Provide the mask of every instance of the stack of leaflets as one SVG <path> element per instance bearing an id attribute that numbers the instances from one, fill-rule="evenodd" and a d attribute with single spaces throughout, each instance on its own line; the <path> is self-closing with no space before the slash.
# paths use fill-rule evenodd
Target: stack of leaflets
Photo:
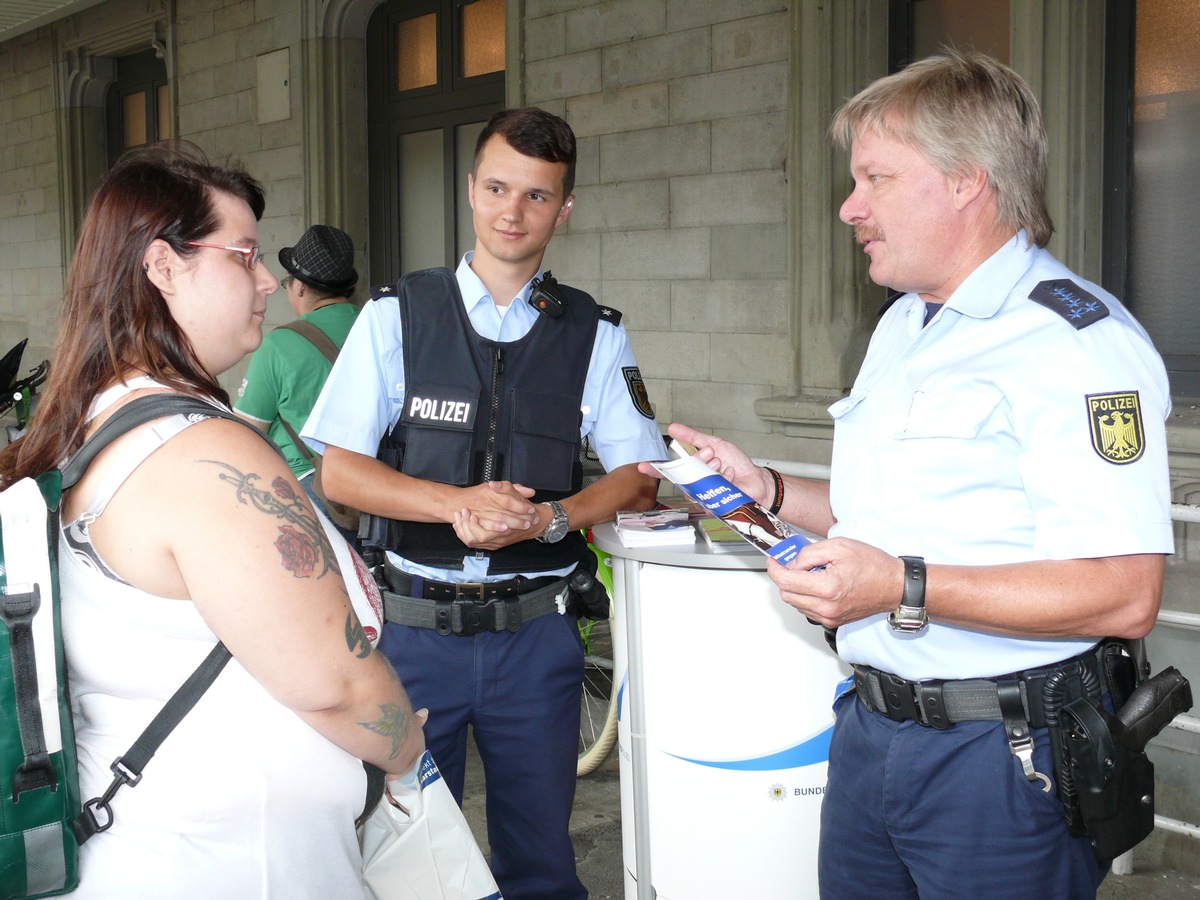
<path id="1" fill-rule="evenodd" d="M 680 458 L 650 463 L 660 474 L 680 488 L 687 497 L 702 506 L 709 514 L 725 523 L 750 545 L 785 565 L 792 561 L 811 540 L 797 532 L 700 460 L 691 455 L 696 450 L 674 439 L 670 443 L 671 450 Z"/>
<path id="2" fill-rule="evenodd" d="M 616 531 L 623 545 L 630 548 L 638 547 L 677 546 L 694 544 L 696 535 L 690 523 L 687 508 L 667 508 L 641 512 L 619 511 L 616 516 Z"/>
<path id="3" fill-rule="evenodd" d="M 753 553 L 757 548 L 745 540 L 742 535 L 720 519 L 706 515 L 695 524 L 705 542 L 712 553 L 747 552 Z"/>

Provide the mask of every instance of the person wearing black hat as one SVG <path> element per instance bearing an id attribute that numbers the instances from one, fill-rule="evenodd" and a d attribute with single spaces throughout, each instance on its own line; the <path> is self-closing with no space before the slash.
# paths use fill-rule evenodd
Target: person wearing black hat
<path id="1" fill-rule="evenodd" d="M 283 450 L 291 469 L 314 503 L 336 523 L 353 546 L 357 546 L 356 513 L 325 501 L 317 484 L 313 453 L 295 437 L 306 421 L 359 310 L 351 301 L 357 281 L 352 240 L 343 230 L 321 223 L 306 230 L 294 247 L 281 248 L 278 261 L 289 274 L 281 280 L 296 320 L 265 334 L 261 345 L 251 358 L 234 407 L 237 413 L 265 432 Z"/>

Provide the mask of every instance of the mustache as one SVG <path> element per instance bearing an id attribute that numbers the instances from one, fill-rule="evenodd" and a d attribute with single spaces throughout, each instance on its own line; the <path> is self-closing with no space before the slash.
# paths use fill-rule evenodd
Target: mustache
<path id="1" fill-rule="evenodd" d="M 854 237 L 859 244 L 864 244 L 870 241 L 878 241 L 883 240 L 883 233 L 880 229 L 861 225 L 854 227 Z"/>

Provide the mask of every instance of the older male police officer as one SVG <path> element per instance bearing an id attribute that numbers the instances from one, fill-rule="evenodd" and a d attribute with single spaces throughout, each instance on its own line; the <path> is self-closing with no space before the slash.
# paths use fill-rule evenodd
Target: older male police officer
<path id="1" fill-rule="evenodd" d="M 583 657 L 575 618 L 562 615 L 565 577 L 588 551 L 577 529 L 612 518 L 617 509 L 650 507 L 657 483 L 637 470 L 637 462 L 662 457 L 663 443 L 619 314 L 540 273 L 543 253 L 556 228 L 567 220 L 574 202 L 575 139 L 567 123 L 532 107 L 493 115 L 478 139 L 469 190 L 477 242 L 453 274 L 443 268 L 412 272 L 365 307 L 302 434 L 325 446 L 326 488 L 334 498 L 389 519 L 387 581 L 393 593 L 381 644 L 417 705 L 431 709 L 425 739 L 456 797 L 462 798 L 467 724 L 471 725 L 486 773 L 487 819 L 493 871 L 505 898 L 585 898 L 577 873 L 568 829 L 574 787 Z M 581 491 L 581 436 L 588 434 L 609 474 Z"/>
<path id="2" fill-rule="evenodd" d="M 1046 682 L 1080 685 L 1095 700 L 1095 645 L 1102 636 L 1141 637 L 1155 622 L 1172 535 L 1164 421 L 1170 405 L 1165 369 L 1144 331 L 1113 296 L 1074 275 L 1043 249 L 1053 230 L 1043 202 L 1047 149 L 1037 100 L 1018 75 L 983 55 L 950 53 L 926 59 L 869 86 L 837 112 L 832 130 L 839 143 L 850 146 L 854 189 L 840 211 L 870 259 L 871 278 L 899 292 L 880 320 L 851 393 L 829 410 L 836 422 L 830 483 L 780 477 L 725 441 L 673 424 L 671 434 L 701 447 L 700 456 L 783 517 L 830 539 L 807 545 L 791 568 L 769 564 L 784 601 L 836 632 L 837 651 L 855 667 L 854 691 L 839 698 L 823 807 L 819 870 L 822 897 L 1072 897 L 1093 896 L 1107 868 L 1084 836 L 1070 835 L 1058 797 L 1044 705 Z"/>

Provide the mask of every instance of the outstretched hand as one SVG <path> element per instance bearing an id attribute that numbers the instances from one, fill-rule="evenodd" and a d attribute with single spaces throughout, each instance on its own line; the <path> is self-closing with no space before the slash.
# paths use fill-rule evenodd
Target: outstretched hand
<path id="1" fill-rule="evenodd" d="M 697 450 L 695 456 L 759 503 L 768 503 L 773 495 L 773 481 L 767 473 L 755 464 L 746 453 L 730 441 L 697 430 L 681 423 L 672 423 L 668 428 L 668 434 L 675 439 L 695 446 Z M 638 468 L 642 473 L 660 477 L 649 463 L 641 463 Z"/>

